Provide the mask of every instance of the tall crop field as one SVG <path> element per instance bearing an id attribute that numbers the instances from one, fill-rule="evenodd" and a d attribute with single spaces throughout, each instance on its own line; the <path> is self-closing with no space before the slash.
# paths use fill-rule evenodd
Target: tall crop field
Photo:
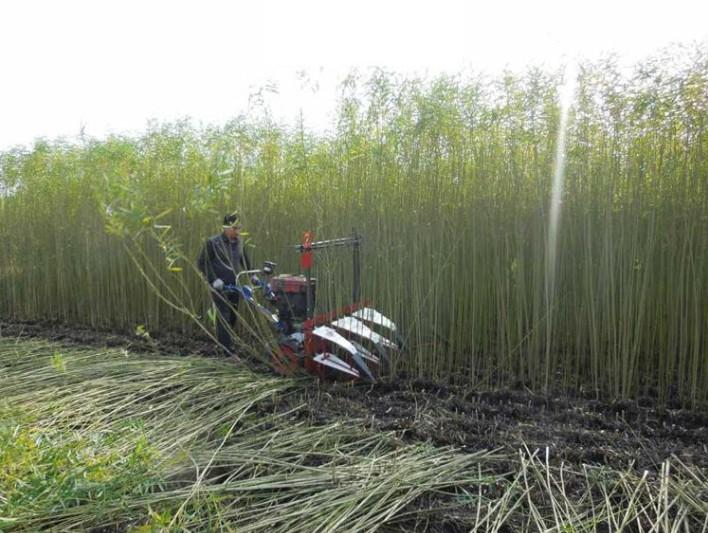
<path id="1" fill-rule="evenodd" d="M 243 214 L 254 259 L 278 261 L 281 271 L 297 271 L 297 255 L 286 246 L 299 242 L 303 230 L 313 230 L 317 238 L 332 238 L 356 230 L 364 236 L 364 294 L 403 327 L 409 349 L 396 368 L 421 377 L 463 379 L 475 386 L 525 385 L 535 390 L 567 388 L 614 397 L 650 395 L 696 404 L 708 402 L 708 51 L 682 48 L 645 61 L 626 73 L 611 60 L 581 65 L 566 134 L 565 178 L 556 252 L 548 250 L 550 200 L 560 122 L 558 94 L 563 74 L 536 69 L 495 77 L 448 76 L 429 80 L 407 79 L 380 70 L 367 78 L 353 75 L 342 84 L 339 110 L 333 130 L 325 134 L 280 126 L 266 114 L 238 118 L 216 127 L 197 127 L 188 122 L 152 126 L 143 136 L 77 142 L 44 141 L 0 155 L 0 316 L 16 319 L 57 320 L 132 331 L 139 323 L 152 333 L 165 330 L 195 331 L 194 318 L 207 312 L 207 292 L 192 265 L 204 238 L 219 231 L 220 216 L 237 207 Z M 348 260 L 334 254 L 319 258 L 322 310 L 347 299 Z"/>

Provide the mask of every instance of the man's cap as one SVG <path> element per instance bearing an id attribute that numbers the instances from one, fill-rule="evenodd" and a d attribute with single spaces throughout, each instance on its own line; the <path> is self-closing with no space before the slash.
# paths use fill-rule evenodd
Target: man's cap
<path id="1" fill-rule="evenodd" d="M 240 227 L 241 223 L 239 213 L 236 211 L 232 213 L 225 215 L 223 221 L 223 228 L 236 228 Z"/>

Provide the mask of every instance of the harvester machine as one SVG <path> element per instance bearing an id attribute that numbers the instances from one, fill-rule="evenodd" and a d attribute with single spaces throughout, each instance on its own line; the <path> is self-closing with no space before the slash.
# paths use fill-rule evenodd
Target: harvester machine
<path id="1" fill-rule="evenodd" d="M 225 288 L 240 293 L 243 299 L 270 322 L 278 337 L 278 348 L 272 355 L 272 365 L 279 373 L 289 375 L 301 368 L 322 378 L 334 377 L 375 382 L 389 365 L 391 356 L 402 349 L 402 339 L 395 323 L 371 306 L 370 302 L 361 299 L 361 238 L 356 232 L 348 237 L 313 242 L 313 233 L 306 232 L 301 243 L 292 247 L 300 254 L 301 273 L 296 275 L 286 274 L 275 275 L 276 263 L 266 261 L 261 269 L 244 271 L 238 274 L 235 285 Z M 353 265 L 352 300 L 348 306 L 315 315 L 317 283 L 313 276 L 314 258 L 318 251 L 332 248 L 351 248 Z"/>

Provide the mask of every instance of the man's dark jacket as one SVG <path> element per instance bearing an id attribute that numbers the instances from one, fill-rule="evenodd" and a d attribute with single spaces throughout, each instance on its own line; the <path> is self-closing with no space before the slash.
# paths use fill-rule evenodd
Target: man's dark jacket
<path id="1" fill-rule="evenodd" d="M 197 265 L 199 269 L 211 285 L 215 279 L 220 278 L 227 285 L 235 283 L 236 275 L 242 267 L 247 270 L 251 269 L 250 261 L 244 249 L 242 240 L 238 238 L 238 257 L 234 259 L 233 264 L 236 268 L 232 267 L 231 244 L 227 236 L 222 233 L 209 238 L 206 242 L 201 252 L 197 261 Z"/>

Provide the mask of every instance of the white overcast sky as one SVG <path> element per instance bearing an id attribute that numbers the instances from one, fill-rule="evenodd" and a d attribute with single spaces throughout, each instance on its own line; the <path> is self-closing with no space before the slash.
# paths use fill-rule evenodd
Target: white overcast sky
<path id="1" fill-rule="evenodd" d="M 275 118 L 292 121 L 302 110 L 307 126 L 325 129 L 332 121 L 337 83 L 349 69 L 381 66 L 403 73 L 433 74 L 443 71 L 522 69 L 529 64 L 561 65 L 574 58 L 596 58 L 613 50 L 629 62 L 648 55 L 673 42 L 708 41 L 708 0 L 674 0 L 498 1 L 296 0 L 287 1 L 165 0 L 0 0 L 0 150 L 31 142 L 38 137 L 76 136 L 82 128 L 89 135 L 101 137 L 109 133 L 137 133 L 145 131 L 148 119 L 169 120 L 187 117 L 207 123 L 221 123 L 248 110 L 249 95 L 271 80 L 279 86 L 279 94 L 268 97 Z M 303 70 L 320 83 L 317 93 L 297 80 L 296 72 Z"/>

